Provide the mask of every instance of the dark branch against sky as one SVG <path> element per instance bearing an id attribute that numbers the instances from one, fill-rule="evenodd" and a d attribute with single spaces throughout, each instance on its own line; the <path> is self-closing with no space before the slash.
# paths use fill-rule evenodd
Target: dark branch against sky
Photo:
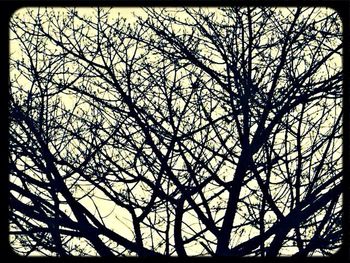
<path id="1" fill-rule="evenodd" d="M 342 245 L 342 93 L 342 23 L 336 11 L 325 8 L 286 8 L 227 7 L 223 8 L 158 8 L 154 9 L 94 8 L 39 8 L 19 9 L 12 17 L 10 25 L 10 128 L 9 132 L 10 240 L 13 250 L 22 255 L 65 256 L 69 255 L 206 256 L 222 255 L 233 256 L 330 255 L 335 253 Z"/>

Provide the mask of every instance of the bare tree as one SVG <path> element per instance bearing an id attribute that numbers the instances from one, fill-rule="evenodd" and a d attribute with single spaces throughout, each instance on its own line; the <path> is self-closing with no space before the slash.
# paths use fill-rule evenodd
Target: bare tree
<path id="1" fill-rule="evenodd" d="M 176 8 L 138 9 L 134 15 L 126 17 L 123 9 L 52 9 L 32 8 L 18 10 L 11 19 L 10 100 L 9 162 L 10 170 L 10 243 L 15 252 L 24 255 L 121 255 L 156 256 L 224 255 L 229 256 L 332 255 L 342 246 L 341 220 L 342 216 L 342 27 L 337 12 L 326 8 L 227 8 Z"/>

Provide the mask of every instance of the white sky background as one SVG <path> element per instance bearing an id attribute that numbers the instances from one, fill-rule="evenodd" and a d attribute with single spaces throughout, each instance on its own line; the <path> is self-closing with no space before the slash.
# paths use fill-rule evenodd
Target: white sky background
<path id="1" fill-rule="evenodd" d="M 119 207 L 115 207 L 110 201 L 106 201 L 102 199 L 104 197 L 101 192 L 96 191 L 96 196 L 100 196 L 101 199 L 94 199 L 102 216 L 107 216 L 104 221 L 105 225 L 113 230 L 114 230 L 119 234 L 132 240 L 132 231 L 131 216 L 127 210 Z M 126 7 L 124 8 L 113 8 L 110 12 L 110 17 L 112 18 L 118 15 L 123 17 L 132 25 L 136 20 L 134 17 L 134 13 L 143 18 L 147 16 L 141 8 L 130 8 Z M 12 59 L 21 59 L 22 55 L 22 52 L 16 42 L 10 42 L 10 53 Z M 78 15 L 94 16 L 95 11 L 89 8 L 77 8 Z M 76 99 L 74 96 L 64 95 L 64 103 L 68 108 L 73 106 Z M 188 253 L 194 255 L 202 251 L 202 247 L 197 243 L 191 243 L 192 246 Z M 80 201 L 84 206 L 88 208 L 93 212 L 96 210 L 89 198 L 85 198 Z M 341 56 L 334 56 L 333 60 L 336 66 L 340 68 L 342 67 Z M 14 14 L 24 18 L 26 15 L 26 9 L 20 9 Z M 189 213 L 184 219 L 190 225 L 191 221 L 196 222 L 196 218 L 191 216 Z M 290 14 L 290 10 L 282 8 L 280 10 L 282 16 L 287 16 Z M 54 12 L 65 12 L 66 9 L 62 8 L 54 8 Z M 223 114 L 220 108 L 214 113 L 219 116 Z M 10 73 L 13 78 L 18 73 L 14 71 Z M 27 83 L 25 79 L 22 82 L 25 87 Z M 216 11 L 216 8 L 210 8 L 209 11 Z M 282 252 L 286 255 L 289 254 L 287 250 Z M 244 237 L 238 242 L 239 243 L 244 241 Z M 239 224 L 239 221 L 235 221 L 235 224 Z M 118 224 L 118 222 L 116 218 L 120 219 Z M 326 12 L 334 12 L 330 10 Z M 231 175 L 229 171 L 227 175 Z M 183 162 L 178 165 L 183 165 Z M 242 195 L 245 194 L 243 190 Z M 232 238 L 235 240 L 236 236 Z M 325 127 L 326 130 L 329 127 Z M 35 256 L 35 253 L 31 254 Z M 283 140 L 282 136 L 281 140 Z"/>

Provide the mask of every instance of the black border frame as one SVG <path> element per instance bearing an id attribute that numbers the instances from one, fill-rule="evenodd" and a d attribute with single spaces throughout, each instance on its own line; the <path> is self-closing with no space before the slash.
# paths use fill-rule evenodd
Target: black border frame
<path id="1" fill-rule="evenodd" d="M 47 260 L 54 262 L 72 262 L 76 261 L 81 262 L 85 262 L 110 260 L 116 262 L 120 261 L 133 262 L 146 262 L 152 258 L 129 257 L 125 258 L 115 257 L 111 258 L 95 257 L 67 257 L 63 258 L 31 257 L 23 257 L 13 252 L 9 244 L 8 213 L 8 178 L 9 174 L 8 163 L 8 133 L 9 129 L 8 110 L 9 68 L 9 22 L 12 15 L 17 9 L 24 7 L 55 6 L 59 7 L 68 6 L 90 7 L 97 6 L 134 7 L 148 6 L 153 7 L 165 7 L 188 6 L 196 7 L 201 6 L 210 6 L 214 7 L 221 6 L 259 6 L 263 7 L 272 6 L 287 7 L 285 6 L 322 7 L 328 7 L 334 9 L 339 15 L 342 20 L 343 26 L 343 107 L 344 111 L 343 120 L 343 169 L 344 173 L 342 185 L 343 191 L 343 210 L 344 214 L 343 223 L 343 247 L 330 257 L 318 257 L 296 258 L 287 257 L 265 258 L 255 258 L 245 257 L 241 258 L 231 257 L 191 257 L 187 258 L 171 257 L 166 258 L 166 262 L 175 262 L 178 260 L 185 262 L 214 262 L 218 261 L 229 262 L 245 262 L 249 261 L 258 262 L 279 262 L 292 262 L 296 260 L 304 262 L 314 262 L 316 261 L 325 262 L 329 261 L 338 263 L 343 262 L 350 262 L 350 148 L 350 57 L 350 1 L 344 0 L 304 0 L 300 1 L 286 0 L 223 0 L 216 1 L 204 0 L 102 0 L 55 0 L 51 1 L 29 0 L 0 0 L 0 30 L 1 34 L 0 45 L 1 49 L 0 58 L 2 69 L 0 76 L 0 116 L 2 120 L 0 124 L 0 160 L 2 175 L 0 178 L 0 209 L 1 213 L 0 220 L 0 251 L 3 252 L 3 260 L 13 260 L 17 262 L 47 262 Z"/>

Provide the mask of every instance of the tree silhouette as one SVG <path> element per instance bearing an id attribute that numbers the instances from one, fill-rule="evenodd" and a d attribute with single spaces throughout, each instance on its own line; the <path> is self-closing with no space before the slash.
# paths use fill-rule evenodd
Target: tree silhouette
<path id="1" fill-rule="evenodd" d="M 276 8 L 226 7 L 222 8 L 174 8 L 138 9 L 134 15 L 126 17 L 125 9 L 33 8 L 19 10 L 12 16 L 10 26 L 10 128 L 9 132 L 10 240 L 13 250 L 22 255 L 89 255 L 186 256 L 225 255 L 229 256 L 332 255 L 342 246 L 342 64 L 342 35 L 341 22 L 336 12 L 326 8 Z"/>

